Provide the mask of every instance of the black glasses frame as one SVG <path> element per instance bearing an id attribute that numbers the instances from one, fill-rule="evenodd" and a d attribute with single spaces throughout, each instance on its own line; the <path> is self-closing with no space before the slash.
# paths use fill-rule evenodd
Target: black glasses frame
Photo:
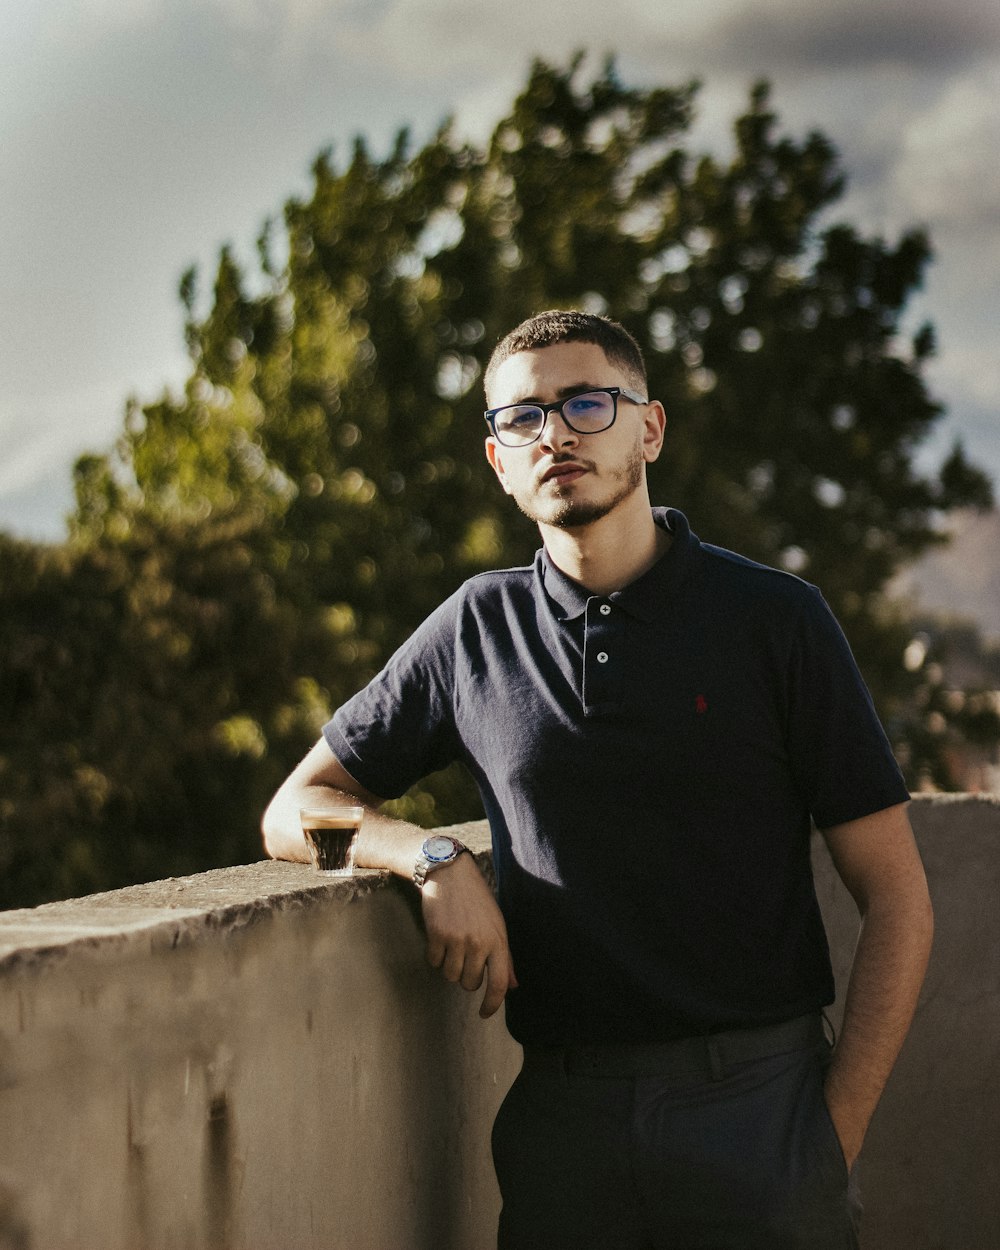
<path id="1" fill-rule="evenodd" d="M 583 435 L 603 432 L 612 427 L 617 417 L 618 398 L 621 397 L 637 405 L 646 405 L 649 401 L 630 389 L 619 387 L 597 387 L 567 396 L 561 400 L 546 404 L 519 403 L 505 405 L 484 411 L 484 416 L 494 438 L 503 446 L 518 448 L 530 446 L 540 438 L 545 428 L 547 415 L 551 412 L 558 412 L 567 427 L 575 433 Z M 590 394 L 606 394 L 612 397 L 613 402 L 611 420 L 598 430 L 582 430 L 573 425 L 563 411 L 565 404 Z M 539 411 L 541 419 L 537 435 L 526 441 L 511 444 L 505 442 L 497 431 L 496 418 L 501 413 L 515 408 Z"/>

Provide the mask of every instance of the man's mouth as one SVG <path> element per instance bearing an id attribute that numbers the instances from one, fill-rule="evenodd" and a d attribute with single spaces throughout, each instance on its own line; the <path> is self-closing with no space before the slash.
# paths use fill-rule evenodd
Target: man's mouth
<path id="1" fill-rule="evenodd" d="M 566 484 L 576 480 L 588 471 L 587 467 L 577 462 L 561 462 L 551 466 L 543 472 L 540 479 L 542 483 L 553 481 L 559 484 Z"/>

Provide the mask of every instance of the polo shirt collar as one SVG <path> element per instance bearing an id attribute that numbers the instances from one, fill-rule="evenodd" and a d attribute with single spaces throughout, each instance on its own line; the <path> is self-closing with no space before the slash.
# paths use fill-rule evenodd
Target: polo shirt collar
<path id="1" fill-rule="evenodd" d="M 686 516 L 676 509 L 656 507 L 652 509 L 654 521 L 672 532 L 673 541 L 667 553 L 639 578 L 621 590 L 613 593 L 606 598 L 631 615 L 648 622 L 667 611 L 674 594 L 688 573 L 700 546 L 699 540 L 691 531 Z M 585 587 L 570 578 L 554 565 L 544 547 L 536 555 L 535 567 L 547 597 L 558 608 L 557 615 L 564 620 L 572 620 L 584 614 L 588 601 L 594 597 Z"/>

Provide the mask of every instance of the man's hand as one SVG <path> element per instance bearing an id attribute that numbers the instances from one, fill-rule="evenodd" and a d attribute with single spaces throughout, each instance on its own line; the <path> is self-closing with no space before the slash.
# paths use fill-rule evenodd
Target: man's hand
<path id="1" fill-rule="evenodd" d="M 430 874 L 422 891 L 422 904 L 427 933 L 427 958 L 432 967 L 440 968 L 447 981 L 460 983 L 468 992 L 479 989 L 485 978 L 487 986 L 479 1014 L 484 1018 L 493 1015 L 501 1005 L 508 990 L 517 986 L 512 963 L 504 920 L 494 896 L 471 854 L 464 854 Z"/>

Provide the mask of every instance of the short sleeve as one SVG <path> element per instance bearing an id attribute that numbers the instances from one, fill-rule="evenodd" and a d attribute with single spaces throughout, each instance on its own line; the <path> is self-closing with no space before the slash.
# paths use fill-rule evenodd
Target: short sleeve
<path id="1" fill-rule="evenodd" d="M 819 591 L 808 586 L 795 631 L 789 672 L 788 746 L 796 779 L 817 827 L 826 829 L 906 801 L 909 795 L 874 705 L 842 630 Z"/>
<path id="2" fill-rule="evenodd" d="M 328 744 L 344 768 L 365 788 L 382 799 L 396 798 L 417 781 L 460 757 L 461 751 L 454 725 L 454 678 L 456 623 L 460 607 L 460 592 L 441 605 L 396 652 L 377 676 L 337 711 L 322 731 Z"/>

